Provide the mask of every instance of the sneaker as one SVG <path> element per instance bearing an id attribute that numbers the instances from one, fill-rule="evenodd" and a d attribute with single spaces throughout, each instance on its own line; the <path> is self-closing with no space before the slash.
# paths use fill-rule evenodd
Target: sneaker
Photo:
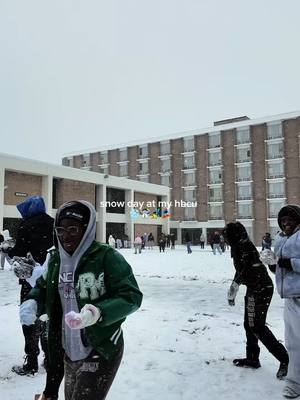
<path id="1" fill-rule="evenodd" d="M 252 368 L 256 369 L 261 367 L 259 360 L 253 360 L 245 358 L 241 358 L 243 359 L 234 359 L 233 362 L 234 365 L 240 367 L 245 367 Z"/>
<path id="2" fill-rule="evenodd" d="M 285 386 L 283 390 L 282 395 L 287 398 L 292 399 L 296 398 L 300 396 L 300 393 L 298 393 L 292 388 L 288 386 Z"/>
<path id="3" fill-rule="evenodd" d="M 33 362 L 31 361 L 29 361 L 29 357 L 27 356 L 25 356 L 25 360 L 23 366 L 14 366 L 12 367 L 12 371 L 19 375 L 23 376 L 26 375 L 30 376 L 34 376 L 37 374 L 38 370 L 38 365 L 37 360 Z"/>
<path id="4" fill-rule="evenodd" d="M 280 364 L 279 368 L 276 374 L 277 379 L 282 380 L 287 376 L 288 368 L 288 364 L 286 363 L 280 363 Z"/>

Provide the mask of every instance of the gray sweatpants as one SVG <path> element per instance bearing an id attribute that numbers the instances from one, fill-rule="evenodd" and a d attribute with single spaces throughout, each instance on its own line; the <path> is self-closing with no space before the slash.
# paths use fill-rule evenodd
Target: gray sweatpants
<path id="1" fill-rule="evenodd" d="M 71 361 L 67 355 L 65 355 L 64 363 L 65 367 L 65 400 L 104 400 L 109 390 L 117 372 L 123 355 L 123 346 L 117 355 L 113 360 L 109 361 L 99 354 L 94 352 L 88 357 L 86 359 L 78 361 Z"/>
<path id="2" fill-rule="evenodd" d="M 288 374 L 286 380 L 286 385 L 290 387 L 300 394 L 300 340 L 299 336 L 300 330 L 300 298 L 291 298 L 289 299 L 285 299 L 284 313 L 285 333 L 285 342 L 289 357 Z"/>

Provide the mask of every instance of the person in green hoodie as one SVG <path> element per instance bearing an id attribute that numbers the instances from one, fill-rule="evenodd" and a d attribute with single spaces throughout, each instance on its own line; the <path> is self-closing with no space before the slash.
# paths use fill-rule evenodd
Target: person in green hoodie
<path id="1" fill-rule="evenodd" d="M 55 221 L 57 248 L 51 251 L 45 273 L 37 282 L 20 308 L 20 318 L 22 323 L 31 324 L 41 315 L 46 312 L 49 319 L 48 347 L 50 364 L 55 367 L 64 353 L 65 387 L 65 400 L 100 400 L 105 399 L 117 372 L 122 358 L 124 345 L 122 328 L 121 326 L 127 316 L 140 308 L 142 296 L 131 268 L 122 255 L 110 246 L 95 241 L 96 223 L 96 211 L 90 203 L 85 201 L 72 201 L 64 204 L 58 209 Z"/>

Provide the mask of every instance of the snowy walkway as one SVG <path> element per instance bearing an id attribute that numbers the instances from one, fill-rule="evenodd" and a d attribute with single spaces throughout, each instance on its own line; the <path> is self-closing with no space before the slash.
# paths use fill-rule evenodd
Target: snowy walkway
<path id="1" fill-rule="evenodd" d="M 187 255 L 183 247 L 172 251 L 167 249 L 165 254 L 160 254 L 157 249 L 147 250 L 140 255 L 135 255 L 128 249 L 121 251 L 133 268 L 144 296 L 144 300 L 140 310 L 128 318 L 124 325 L 125 339 L 125 353 L 121 367 L 107 399 L 112 400 L 217 400 L 221 399 L 258 400 L 271 400 L 282 399 L 281 392 L 284 383 L 274 378 L 279 364 L 262 346 L 261 357 L 262 368 L 257 370 L 241 369 L 233 366 L 232 359 L 245 354 L 245 340 L 243 326 L 243 299 L 244 289 L 240 289 L 236 307 L 228 307 L 226 300 L 226 293 L 234 273 L 229 253 L 213 256 L 209 249 L 203 250 L 195 247 L 192 255 Z M 23 341 L 18 319 L 18 309 L 19 287 L 12 271 L 0 271 L 0 317 L 1 325 L 0 348 L 0 397 L 4 400 L 29 400 L 44 387 L 45 375 L 41 368 L 41 373 L 35 378 L 17 376 L 10 371 L 12 365 L 22 361 Z M 269 325 L 278 338 L 283 339 L 283 302 L 275 292 L 268 318 Z"/>

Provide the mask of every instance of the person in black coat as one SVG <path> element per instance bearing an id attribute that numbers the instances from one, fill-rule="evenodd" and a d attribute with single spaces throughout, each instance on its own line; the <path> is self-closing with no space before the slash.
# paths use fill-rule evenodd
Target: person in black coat
<path id="1" fill-rule="evenodd" d="M 16 257 L 27 257 L 29 252 L 34 260 L 34 261 L 42 265 L 46 261 L 47 250 L 53 246 L 53 229 L 54 219 L 45 213 L 45 206 L 43 198 L 39 196 L 34 196 L 29 198 L 25 201 L 17 205 L 18 211 L 22 214 L 22 219 L 18 228 L 15 246 L 5 250 L 10 259 Z M 14 366 L 13 371 L 21 375 L 35 374 L 38 369 L 39 340 L 41 337 L 41 343 L 43 351 L 47 354 L 45 332 L 44 333 L 45 323 L 38 322 L 33 325 L 27 326 L 23 325 L 22 328 L 25 340 L 25 346 L 26 360 L 23 366 Z M 18 279 L 21 286 L 20 303 L 24 301 L 32 287 L 26 279 Z"/>
<path id="2" fill-rule="evenodd" d="M 274 357 L 281 363 L 276 375 L 278 379 L 282 379 L 287 375 L 288 361 L 289 361 L 287 352 L 285 348 L 276 338 L 271 331 L 266 325 L 266 319 L 267 313 L 273 294 L 273 283 L 264 264 L 260 261 L 259 254 L 256 248 L 249 238 L 245 227 L 239 222 L 227 224 L 223 232 L 224 238 L 231 248 L 231 255 L 236 272 L 228 293 L 228 303 L 233 306 L 238 289 L 241 284 L 246 285 L 247 289 L 245 299 L 244 327 L 246 334 L 246 358 L 234 359 L 233 362 L 236 366 L 258 368 L 260 367 L 259 355 L 260 351 L 258 340 L 260 340 Z"/>
<path id="3" fill-rule="evenodd" d="M 186 230 L 185 237 L 185 241 L 187 248 L 187 253 L 190 254 L 192 253 L 191 244 L 192 244 L 190 236 L 188 232 Z"/>

